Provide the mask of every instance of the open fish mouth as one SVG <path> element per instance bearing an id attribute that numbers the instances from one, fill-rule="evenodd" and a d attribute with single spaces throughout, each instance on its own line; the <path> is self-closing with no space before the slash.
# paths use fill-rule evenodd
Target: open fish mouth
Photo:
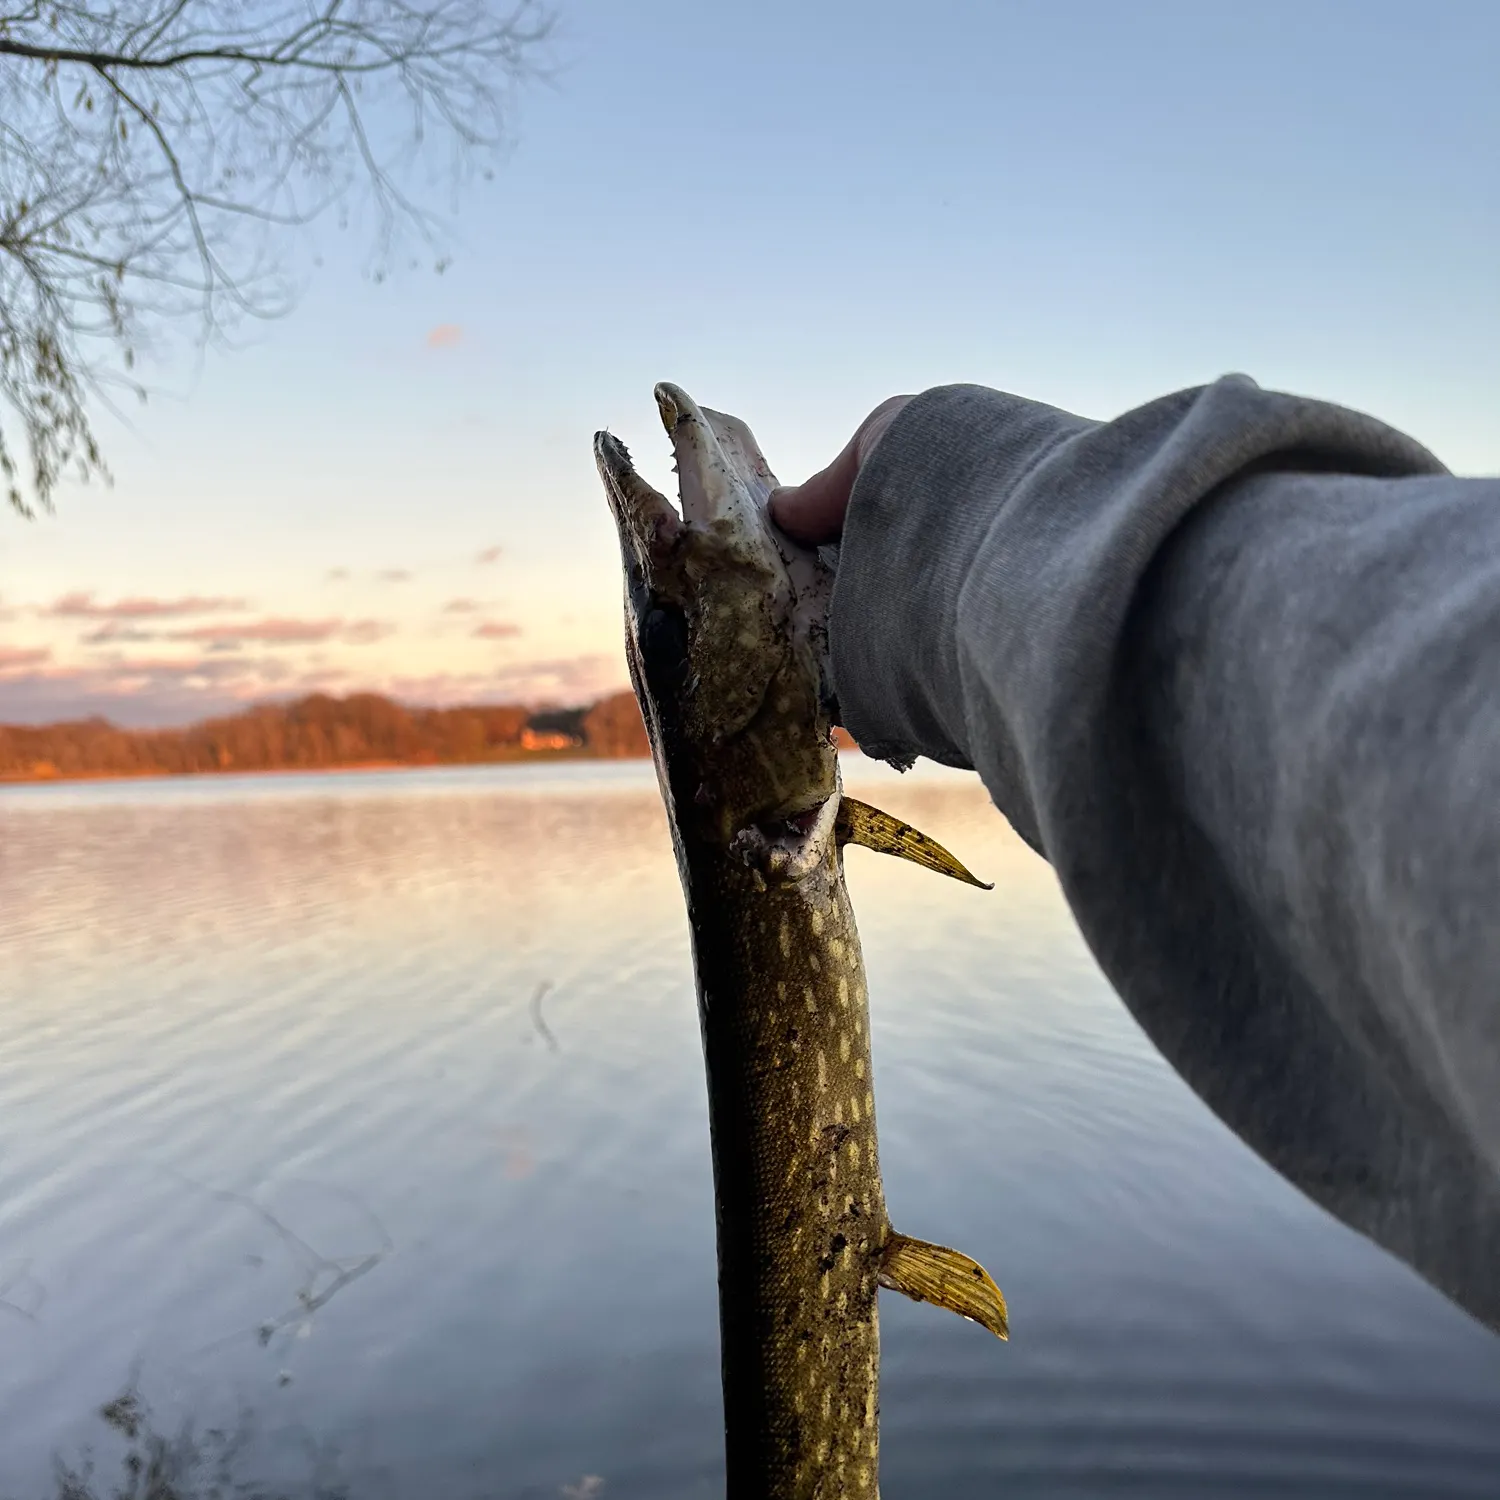
<path id="1" fill-rule="evenodd" d="M 826 623 L 833 573 L 817 556 L 780 533 L 769 518 L 768 499 L 778 483 L 748 426 L 738 418 L 700 406 L 680 387 L 663 381 L 654 388 L 655 403 L 673 452 L 679 492 L 676 505 L 638 474 L 625 443 L 609 432 L 597 433 L 594 455 L 620 535 L 627 585 L 627 653 L 649 725 L 666 726 L 701 772 L 693 800 L 720 820 L 723 844 L 754 824 L 772 845 L 811 835 L 818 818 L 838 792 L 837 757 L 831 742 L 832 706 L 826 671 Z"/>
<path id="2" fill-rule="evenodd" d="M 816 559 L 774 529 L 766 505 L 777 481 L 747 424 L 735 417 L 700 407 L 681 387 L 661 381 L 653 392 L 664 429 L 671 442 L 679 488 L 678 507 L 640 476 L 623 441 L 607 431 L 595 434 L 595 462 L 604 480 L 618 522 L 650 543 L 671 544 L 685 527 L 714 535 L 721 548 L 721 560 L 764 567 L 775 592 L 788 594 L 788 605 L 809 595 L 808 608 L 826 601 L 827 588 L 819 590 Z"/>
<path id="3" fill-rule="evenodd" d="M 595 434 L 594 447 L 596 465 L 605 483 L 608 496 L 618 523 L 622 515 L 639 515 L 649 518 L 652 524 L 647 535 L 657 543 L 670 543 L 681 528 L 680 517 L 667 499 L 636 472 L 629 452 L 623 441 L 607 430 Z"/>
<path id="4" fill-rule="evenodd" d="M 739 418 L 699 406 L 681 387 L 662 381 L 652 390 L 665 431 L 671 442 L 679 489 L 678 507 L 640 476 L 623 441 L 606 431 L 596 434 L 593 451 L 619 525 L 659 547 L 673 543 L 684 529 L 713 534 L 721 550 L 719 560 L 764 569 L 765 579 L 797 638 L 825 645 L 827 613 L 833 586 L 832 571 L 816 552 L 793 542 L 771 522 L 767 503 L 778 482 L 748 425 Z"/>

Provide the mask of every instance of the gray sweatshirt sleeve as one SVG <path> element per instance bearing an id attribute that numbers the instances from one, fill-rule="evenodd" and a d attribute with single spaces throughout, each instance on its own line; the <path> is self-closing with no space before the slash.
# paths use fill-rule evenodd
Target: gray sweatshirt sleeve
<path id="1" fill-rule="evenodd" d="M 902 763 L 919 755 L 975 769 L 1018 833 L 1050 862 L 1095 959 L 1156 1046 L 1221 1119 L 1310 1198 L 1399 1257 L 1477 1317 L 1500 1329 L 1500 479 L 1457 479 L 1420 446 L 1373 419 L 1230 377 L 1099 424 L 978 386 L 928 390 L 903 410 L 860 472 L 845 525 L 831 618 L 832 670 L 845 724 L 868 753 Z"/>

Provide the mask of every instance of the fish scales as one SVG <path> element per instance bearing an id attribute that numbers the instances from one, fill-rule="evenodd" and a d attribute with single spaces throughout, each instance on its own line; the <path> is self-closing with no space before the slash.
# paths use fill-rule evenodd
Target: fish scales
<path id="1" fill-rule="evenodd" d="M 682 514 L 637 475 L 622 444 L 605 432 L 595 436 L 595 456 L 620 533 L 626 584 L 626 655 L 655 758 L 689 917 L 707 1078 L 716 1206 L 727 1491 L 730 1500 L 874 1500 L 878 1495 L 879 1287 L 948 1307 L 1007 1337 L 1005 1301 L 982 1267 L 961 1253 L 895 1233 L 886 1214 L 878 1154 L 867 992 L 855 921 L 843 877 L 843 846 L 856 842 L 979 885 L 948 852 L 902 822 L 843 794 L 820 658 L 831 576 L 815 555 L 798 550 L 769 525 L 764 504 L 775 481 L 748 428 L 736 419 L 700 408 L 676 386 L 655 390 L 680 473 Z"/>
<path id="2" fill-rule="evenodd" d="M 823 868 L 795 886 L 756 892 L 745 868 L 703 874 L 711 898 L 694 924 L 721 1244 L 720 1285 L 726 1409 L 736 1414 L 729 1426 L 729 1495 L 873 1496 L 878 1396 L 878 1258 L 889 1231 L 879 1170 L 865 985 L 850 905 L 835 868 Z"/>

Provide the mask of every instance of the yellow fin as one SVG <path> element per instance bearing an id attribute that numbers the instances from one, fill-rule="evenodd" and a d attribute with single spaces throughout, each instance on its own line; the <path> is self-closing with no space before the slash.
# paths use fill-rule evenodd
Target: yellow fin
<path id="1" fill-rule="evenodd" d="M 840 802 L 836 825 L 837 837 L 841 843 L 855 843 L 879 852 L 906 859 L 923 867 L 986 890 L 993 889 L 993 884 L 980 881 L 943 847 L 914 828 L 891 815 L 866 803 L 844 796 Z"/>
<path id="2" fill-rule="evenodd" d="M 892 1232 L 881 1255 L 878 1283 L 910 1298 L 944 1307 L 984 1326 L 1002 1340 L 1008 1340 L 1008 1317 L 1004 1296 L 985 1270 L 973 1259 L 957 1251 Z"/>

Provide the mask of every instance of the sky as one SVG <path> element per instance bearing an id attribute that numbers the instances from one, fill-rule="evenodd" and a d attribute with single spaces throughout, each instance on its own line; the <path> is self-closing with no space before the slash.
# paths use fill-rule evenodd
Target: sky
<path id="1" fill-rule="evenodd" d="M 620 433 L 657 487 L 673 493 L 650 388 L 661 378 L 749 421 L 783 481 L 820 468 L 882 397 L 950 381 L 978 381 L 1101 419 L 1228 372 L 1371 412 L 1424 442 L 1459 473 L 1500 473 L 1500 10 L 1493 0 L 1148 0 L 755 1 L 561 0 L 552 79 L 521 92 L 512 144 L 493 180 L 474 182 L 448 218 L 452 268 L 369 278 L 365 241 L 329 228 L 286 252 L 305 289 L 290 317 L 253 329 L 241 348 L 196 359 L 186 339 L 145 371 L 151 402 L 99 424 L 115 485 L 64 487 L 51 517 L 0 516 L 0 720 L 32 723 L 99 713 L 129 725 L 173 724 L 304 691 L 381 690 L 410 702 L 579 702 L 624 685 L 617 543 L 589 449 L 596 428 Z"/>

